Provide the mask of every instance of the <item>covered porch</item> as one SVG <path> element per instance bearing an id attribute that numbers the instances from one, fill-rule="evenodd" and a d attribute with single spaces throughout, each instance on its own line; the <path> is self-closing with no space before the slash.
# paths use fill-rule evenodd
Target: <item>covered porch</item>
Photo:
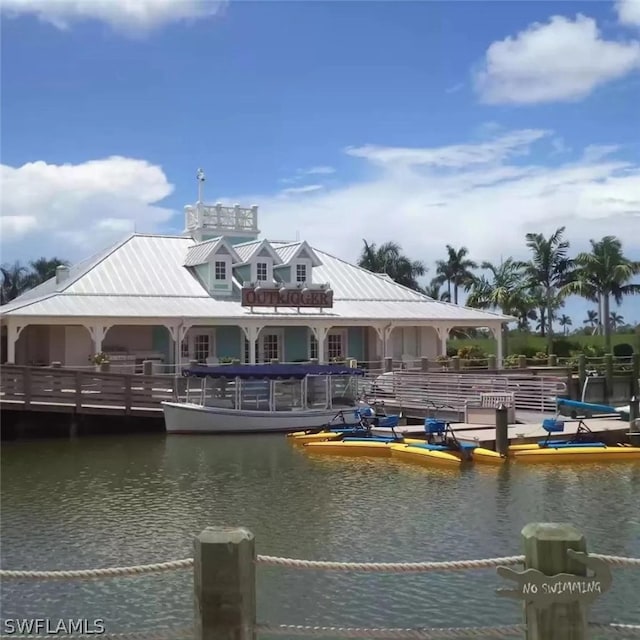
<path id="1" fill-rule="evenodd" d="M 205 324 L 199 319 L 172 320 L 129 318 L 76 319 L 26 318 L 5 317 L 2 324 L 2 362 L 36 366 L 47 366 L 57 361 L 64 367 L 94 368 L 96 354 L 105 354 L 114 371 L 133 372 L 139 369 L 143 360 L 152 361 L 154 373 L 171 373 L 192 361 L 213 364 L 235 361 L 248 364 L 276 361 L 296 363 L 316 359 L 322 363 L 351 358 L 370 368 L 381 368 L 383 361 L 391 359 L 396 364 L 417 365 L 422 358 L 434 359 L 446 355 L 450 332 L 461 324 L 401 322 L 340 322 L 327 319 L 301 319 L 296 322 L 280 320 L 277 324 L 258 319 L 229 321 L 215 320 Z M 502 361 L 501 323 L 497 320 L 490 329 L 497 341 L 496 359 L 499 367 Z"/>

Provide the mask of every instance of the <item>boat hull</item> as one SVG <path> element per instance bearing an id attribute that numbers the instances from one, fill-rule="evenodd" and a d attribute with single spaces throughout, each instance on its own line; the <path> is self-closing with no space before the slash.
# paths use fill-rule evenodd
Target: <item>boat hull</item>
<path id="1" fill-rule="evenodd" d="M 287 432 L 322 427 L 335 418 L 336 410 L 299 410 L 275 412 L 263 411 L 242 411 L 219 407 L 209 407 L 188 403 L 162 402 L 166 432 L 173 434 L 196 434 L 278 432 Z"/>
<path id="2" fill-rule="evenodd" d="M 517 462 L 532 463 L 542 463 L 546 462 L 559 463 L 598 462 L 631 461 L 635 460 L 640 461 L 640 448 L 627 446 L 617 446 L 607 447 L 597 446 L 585 447 L 571 447 L 553 448 L 549 447 L 525 450 L 518 450 L 513 452 L 513 456 Z"/>
<path id="3" fill-rule="evenodd" d="M 461 462 L 461 457 L 452 452 L 433 450 L 420 446 L 412 446 L 409 444 L 393 444 L 391 447 L 391 453 L 392 457 L 419 464 L 453 466 L 460 466 Z"/>
<path id="4" fill-rule="evenodd" d="M 371 439 L 370 441 L 335 441 L 309 442 L 304 444 L 304 449 L 310 453 L 353 456 L 363 456 L 386 457 L 391 455 L 391 450 L 392 442 L 383 442 Z"/>

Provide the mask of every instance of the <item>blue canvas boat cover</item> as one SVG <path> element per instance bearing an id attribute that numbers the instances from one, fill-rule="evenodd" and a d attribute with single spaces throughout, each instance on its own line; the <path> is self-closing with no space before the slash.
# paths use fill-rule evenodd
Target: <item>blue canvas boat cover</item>
<path id="1" fill-rule="evenodd" d="M 366 372 L 362 369 L 349 367 L 342 365 L 283 364 L 261 364 L 257 365 L 222 365 L 214 366 L 200 365 L 182 369 L 182 376 L 226 378 L 258 379 L 273 378 L 303 378 L 309 375 L 320 375 L 324 376 L 331 375 L 363 376 Z"/>

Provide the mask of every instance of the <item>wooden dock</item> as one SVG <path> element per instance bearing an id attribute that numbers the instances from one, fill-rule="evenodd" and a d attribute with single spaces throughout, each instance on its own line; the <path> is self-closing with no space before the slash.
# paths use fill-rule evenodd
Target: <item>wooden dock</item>
<path id="1" fill-rule="evenodd" d="M 473 443 L 486 448 L 494 449 L 496 438 L 496 427 L 492 425 L 473 424 L 461 422 L 451 423 L 451 428 L 460 442 Z M 628 441 L 627 435 L 630 430 L 630 423 L 616 418 L 594 418 L 583 421 L 598 437 L 609 443 L 624 442 Z M 547 416 L 541 415 L 539 421 L 513 424 L 508 426 L 508 435 L 510 444 L 518 444 L 533 443 L 545 438 L 549 435 L 542 427 L 542 420 Z M 578 429 L 580 421 L 566 418 L 565 423 L 565 428 L 563 432 L 551 435 L 555 439 L 575 434 Z M 408 436 L 424 436 L 424 428 L 416 425 L 395 427 L 396 432 Z M 378 433 L 388 433 L 390 429 L 373 429 Z"/>
<path id="2" fill-rule="evenodd" d="M 3 365 L 0 369 L 0 408 L 4 410 L 50 412 L 75 414 L 153 417 L 162 418 L 161 402 L 175 398 L 175 378 L 171 376 L 151 376 L 115 373 L 105 373 L 88 370 L 75 370 L 58 368 Z"/>

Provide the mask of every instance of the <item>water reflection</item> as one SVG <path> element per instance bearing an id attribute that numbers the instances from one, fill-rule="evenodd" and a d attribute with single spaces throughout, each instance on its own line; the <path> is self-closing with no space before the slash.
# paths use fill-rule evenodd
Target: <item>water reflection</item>
<path id="1" fill-rule="evenodd" d="M 586 533 L 590 550 L 640 557 L 640 464 L 553 466 L 541 465 L 472 466 L 461 469 L 415 466 L 398 460 L 309 456 L 278 435 L 239 437 L 168 437 L 94 438 L 5 444 L 2 449 L 2 566 L 18 568 L 76 568 L 152 562 L 192 555 L 192 537 L 206 526 L 242 524 L 255 531 L 259 553 L 314 559 L 407 561 L 476 558 L 520 553 L 519 531 L 527 522 L 539 520 L 571 522 Z M 519 622 L 519 604 L 495 598 L 494 589 L 502 585 L 493 571 L 401 575 L 328 573 L 263 567 L 259 569 L 259 616 L 272 623 L 384 626 L 430 626 L 459 624 L 460 603 L 464 601 L 466 625 Z M 137 578 L 123 578 L 92 582 L 5 582 L 1 587 L 4 616 L 103 617 L 110 631 L 185 624 L 192 615 L 191 578 L 189 571 Z M 640 623 L 636 594 L 640 591 L 640 571 L 615 569 L 613 590 L 599 601 L 595 612 L 602 618 Z"/>

